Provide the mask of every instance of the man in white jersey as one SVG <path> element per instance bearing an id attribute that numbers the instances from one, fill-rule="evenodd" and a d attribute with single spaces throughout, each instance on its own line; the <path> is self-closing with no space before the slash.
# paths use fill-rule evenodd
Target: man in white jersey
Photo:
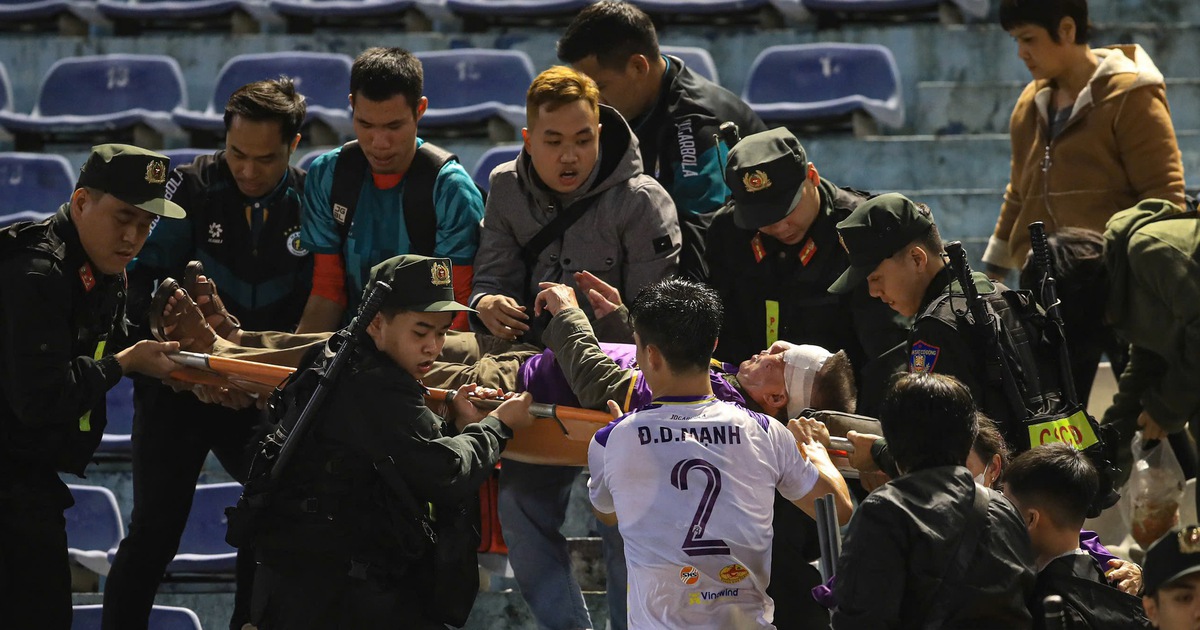
<path id="1" fill-rule="evenodd" d="M 793 419 L 787 427 L 767 416 L 714 398 L 708 370 L 722 320 L 721 302 L 713 289 L 683 279 L 667 279 L 645 288 L 630 307 L 639 366 L 655 397 L 653 402 L 598 431 L 589 447 L 590 497 L 598 517 L 607 523 L 619 522 L 628 566 L 628 611 L 630 628 L 772 628 L 774 605 L 766 593 L 771 571 L 772 517 L 775 489 L 812 516 L 816 497 L 834 493 L 840 521 L 848 522 L 852 508 L 848 488 L 824 449 Z"/>

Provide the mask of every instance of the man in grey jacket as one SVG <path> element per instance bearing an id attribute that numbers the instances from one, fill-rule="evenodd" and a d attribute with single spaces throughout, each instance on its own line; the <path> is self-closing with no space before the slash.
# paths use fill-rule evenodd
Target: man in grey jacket
<path id="1" fill-rule="evenodd" d="M 523 130 L 524 149 L 515 161 L 501 165 L 491 174 L 491 184 L 475 266 L 471 305 L 480 311 L 474 327 L 502 338 L 538 343 L 543 323 L 532 319 L 532 300 L 543 282 L 562 282 L 587 293 L 591 286 L 577 287 L 575 272 L 588 271 L 613 286 L 628 300 L 641 288 L 676 271 L 682 241 L 673 203 L 664 188 L 643 172 L 636 138 L 616 110 L 599 105 L 599 90 L 591 79 L 566 67 L 554 67 L 537 76 L 527 95 L 528 128 Z"/>
<path id="2" fill-rule="evenodd" d="M 556 66 L 538 75 L 527 93 L 528 127 L 523 130 L 524 148 L 516 160 L 493 170 L 475 267 L 471 306 L 479 311 L 472 326 L 501 338 L 538 344 L 550 313 L 534 318 L 534 299 L 544 283 L 564 283 L 587 295 L 602 288 L 593 278 L 610 284 L 628 301 L 642 288 L 676 272 L 682 239 L 672 198 L 655 179 L 643 173 L 637 139 L 618 112 L 599 103 L 599 90 L 593 80 L 569 68 Z M 499 512 L 512 565 L 523 594 L 542 628 L 592 628 L 579 585 L 572 575 L 566 541 L 559 531 L 565 516 L 570 489 L 581 468 L 533 465 L 506 461 L 500 480 Z M 624 559 L 616 527 L 600 527 L 606 546 L 609 607 L 614 629 L 624 628 Z M 583 300 L 582 308 L 593 318 L 589 300 Z"/>

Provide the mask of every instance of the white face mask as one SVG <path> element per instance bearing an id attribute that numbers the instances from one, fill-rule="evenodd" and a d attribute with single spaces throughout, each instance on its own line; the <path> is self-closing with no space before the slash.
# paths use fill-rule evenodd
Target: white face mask
<path id="1" fill-rule="evenodd" d="M 986 481 L 986 475 L 990 467 L 990 461 L 985 467 L 984 471 L 974 477 L 974 482 L 982 486 L 988 487 L 990 485 Z"/>

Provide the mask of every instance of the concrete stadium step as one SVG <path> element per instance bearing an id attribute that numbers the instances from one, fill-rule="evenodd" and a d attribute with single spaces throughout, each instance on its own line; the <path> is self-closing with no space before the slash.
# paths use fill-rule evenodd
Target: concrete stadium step
<path id="1" fill-rule="evenodd" d="M 875 192 L 921 189 L 1002 189 L 1007 183 L 1010 173 L 1010 140 L 1008 134 L 983 134 L 943 136 L 921 135 L 909 136 L 879 136 L 863 139 L 842 136 L 822 135 L 800 138 L 810 158 L 824 176 L 838 184 Z M 1189 189 L 1200 185 L 1200 131 L 1183 131 L 1177 133 Z"/>
<path id="2" fill-rule="evenodd" d="M 464 630 L 526 630 L 537 625 L 527 605 L 519 592 L 511 590 L 502 592 L 480 592 Z M 154 603 L 159 605 L 178 606 L 190 608 L 197 613 L 205 630 L 222 630 L 227 627 L 234 607 L 234 593 L 232 584 L 226 584 L 208 591 L 182 592 L 159 592 Z M 585 591 L 584 598 L 595 628 L 604 628 L 608 618 L 606 601 L 604 592 Z M 73 604 L 103 604 L 102 593 L 77 593 L 73 595 Z"/>
<path id="3" fill-rule="evenodd" d="M 920 82 L 917 87 L 916 107 L 910 108 L 913 126 L 918 133 L 954 134 L 1007 133 L 1013 107 L 1026 82 L 974 83 L 935 82 Z M 1167 94 L 1174 126 L 1177 131 L 1200 129 L 1200 79 L 1167 79 Z"/>

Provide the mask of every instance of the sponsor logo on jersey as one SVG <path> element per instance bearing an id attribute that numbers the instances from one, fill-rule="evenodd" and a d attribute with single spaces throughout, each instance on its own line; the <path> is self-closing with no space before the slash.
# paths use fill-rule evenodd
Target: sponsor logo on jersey
<path id="1" fill-rule="evenodd" d="M 739 597 L 739 588 L 726 588 L 718 591 L 701 591 L 689 593 L 688 605 L 705 604 L 711 604 L 721 599 Z"/>
<path id="2" fill-rule="evenodd" d="M 680 571 L 679 576 L 681 581 L 686 585 L 692 585 L 696 583 L 700 576 L 699 570 L 692 566 L 684 566 Z"/>
<path id="3" fill-rule="evenodd" d="M 726 566 L 721 569 L 719 573 L 719 579 L 726 584 L 735 584 L 740 582 L 746 578 L 749 574 L 748 569 L 740 564 L 735 563 Z"/>
<path id="4" fill-rule="evenodd" d="M 309 252 L 302 247 L 300 236 L 300 228 L 295 226 L 286 236 L 286 247 L 288 252 L 294 256 L 300 257 L 308 254 Z"/>

